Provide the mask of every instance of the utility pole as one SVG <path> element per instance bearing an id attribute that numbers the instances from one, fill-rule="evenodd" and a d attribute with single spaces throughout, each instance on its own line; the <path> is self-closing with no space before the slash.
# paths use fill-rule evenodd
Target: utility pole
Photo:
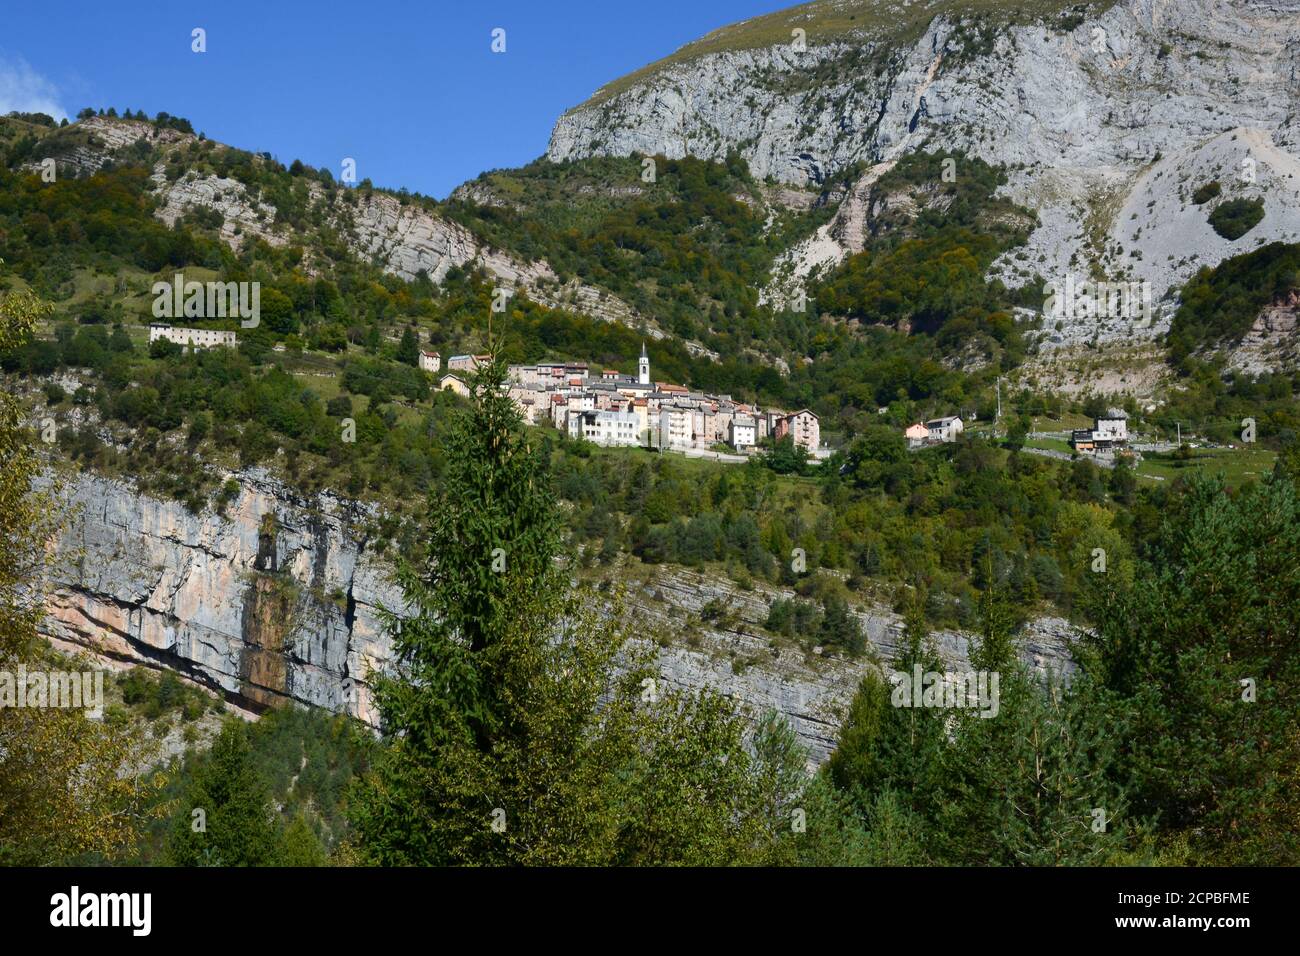
<path id="1" fill-rule="evenodd" d="M 1181 421 L 1176 422 L 1177 432 L 1177 444 L 1180 449 L 1181 447 Z"/>
<path id="2" fill-rule="evenodd" d="M 1002 380 L 1001 376 L 996 377 L 997 401 L 997 408 L 993 432 L 995 438 L 998 437 L 998 432 L 1000 424 L 1001 414 L 1001 408 L 1000 385 Z"/>

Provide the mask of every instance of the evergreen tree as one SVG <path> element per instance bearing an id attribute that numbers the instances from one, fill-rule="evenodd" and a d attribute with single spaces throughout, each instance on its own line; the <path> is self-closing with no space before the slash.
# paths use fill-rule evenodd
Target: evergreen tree
<path id="1" fill-rule="evenodd" d="M 473 400 L 448 432 L 446 479 L 429 501 L 425 558 L 398 569 L 408 616 L 386 615 L 394 641 L 395 667 L 373 679 L 386 743 L 349 803 L 359 851 L 366 860 L 386 864 L 588 864 L 731 863 L 760 858 L 767 851 L 773 826 L 771 788 L 783 777 L 768 758 L 746 752 L 742 722 L 719 695 L 660 692 L 647 650 L 624 646 L 620 626 L 570 583 L 562 565 L 560 527 L 542 457 L 528 444 L 516 407 L 503 390 L 505 367 L 496 357 L 472 378 Z"/>
<path id="2" fill-rule="evenodd" d="M 174 816 L 166 854 L 169 864 L 179 866 L 273 866 L 280 860 L 281 828 L 270 799 L 267 785 L 253 767 L 246 727 L 233 719 L 225 725 L 197 770 Z"/>
<path id="3" fill-rule="evenodd" d="M 399 362 L 412 366 L 419 366 L 419 346 L 418 339 L 414 330 L 408 326 L 403 331 L 397 350 L 396 357 Z"/>
<path id="4" fill-rule="evenodd" d="M 290 867 L 322 867 L 328 865 L 328 856 L 320 840 L 303 814 L 299 812 L 285 828 L 278 865 Z"/>
<path id="5" fill-rule="evenodd" d="M 829 763 L 829 776 L 843 792 L 851 796 L 861 814 L 866 818 L 887 794 L 891 811 L 895 807 L 917 819 L 933 814 L 944 745 L 946 744 L 944 711 L 920 706 L 921 701 L 909 701 L 910 706 L 900 706 L 895 702 L 894 682 L 901 679 L 911 686 L 914 667 L 920 666 L 922 673 L 943 673 L 944 666 L 930 645 L 923 612 L 924 597 L 918 594 L 905 611 L 903 643 L 892 673 L 899 675 L 889 682 L 871 673 L 862 683 L 854 700 L 838 746 Z"/>
<path id="6" fill-rule="evenodd" d="M 1228 496 L 1221 481 L 1196 476 L 1173 502 L 1131 586 L 1119 582 L 1088 607 L 1095 626 L 1088 641 L 1100 682 L 1113 695 L 1110 705 L 1127 723 L 1119 777 L 1131 784 L 1136 813 L 1157 817 L 1169 839 L 1186 838 L 1193 854 L 1208 863 L 1296 864 L 1300 859 L 1300 719 L 1295 701 L 1300 698 L 1300 497 L 1288 476 L 1278 475 Z"/>

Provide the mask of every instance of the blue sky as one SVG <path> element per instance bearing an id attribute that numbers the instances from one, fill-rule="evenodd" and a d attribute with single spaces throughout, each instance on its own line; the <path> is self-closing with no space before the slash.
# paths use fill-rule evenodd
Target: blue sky
<path id="1" fill-rule="evenodd" d="M 460 183 L 488 169 L 521 165 L 543 154 L 554 119 L 605 83 L 662 56 L 718 26 L 792 5 L 795 0 L 561 0 L 522 2 L 460 2 L 228 0 L 153 2 L 7 2 L 0 34 L 0 113 L 15 109 L 75 114 L 83 106 L 169 112 L 188 118 L 211 139 L 338 171 L 344 156 L 357 159 L 357 176 L 394 188 L 402 186 L 441 198 Z M 207 32 L 207 53 L 191 52 L 191 31 L 198 26 Z M 506 30 L 506 53 L 491 53 L 491 32 L 497 26 Z"/>

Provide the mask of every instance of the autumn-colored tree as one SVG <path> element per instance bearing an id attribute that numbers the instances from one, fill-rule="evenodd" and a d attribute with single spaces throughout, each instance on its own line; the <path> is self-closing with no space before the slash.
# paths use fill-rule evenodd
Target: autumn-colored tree
<path id="1" fill-rule="evenodd" d="M 87 718 L 83 710 L 52 707 L 0 706 L 0 863 L 37 865 L 58 863 L 91 856 L 108 857 L 133 849 L 144 804 L 153 782 L 140 770 L 138 741 L 130 730 Z M 45 665 L 51 656 L 39 637 L 47 563 L 46 541 L 58 529 L 57 484 L 34 490 L 41 463 L 19 404 L 10 394 L 0 392 L 0 671 L 14 672 L 19 665 L 54 670 L 72 669 L 68 663 Z M 23 344 L 50 308 L 31 293 L 19 292 L 0 299 L 0 351 Z"/>

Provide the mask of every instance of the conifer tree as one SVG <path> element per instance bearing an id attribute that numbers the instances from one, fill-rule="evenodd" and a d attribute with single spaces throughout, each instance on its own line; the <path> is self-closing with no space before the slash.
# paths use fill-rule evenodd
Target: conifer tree
<path id="1" fill-rule="evenodd" d="M 272 805 L 267 784 L 254 768 L 246 728 L 235 720 L 227 722 L 200 764 L 173 818 L 166 856 L 172 866 L 267 866 L 280 863 L 281 827 Z"/>
<path id="2" fill-rule="evenodd" d="M 1165 515 L 1157 536 L 1131 587 L 1118 584 L 1088 608 L 1095 625 L 1088 638 L 1099 680 L 1112 696 L 1109 706 L 1127 722 L 1118 776 L 1131 787 L 1136 813 L 1157 818 L 1168 840 L 1186 838 L 1194 858 L 1204 863 L 1296 864 L 1300 859 L 1300 696 L 1300 498 L 1291 479 L 1283 472 L 1229 496 L 1221 480 L 1193 477 Z"/>
<path id="3" fill-rule="evenodd" d="M 394 641 L 395 666 L 372 679 L 383 723 L 384 746 L 349 802 L 358 851 L 365 860 L 386 864 L 588 864 L 733 863 L 761 859 L 769 851 L 776 801 L 770 791 L 784 776 L 770 761 L 789 758 L 787 749 L 771 748 L 767 757 L 746 752 L 743 724 L 725 700 L 714 694 L 691 695 L 660 689 L 648 647 L 625 645 L 619 620 L 571 585 L 563 562 L 561 530 L 544 461 L 527 440 L 516 406 L 505 392 L 505 366 L 495 357 L 472 377 L 473 398 L 445 437 L 447 467 L 443 483 L 428 502 L 425 556 L 398 569 L 407 607 L 385 617 Z"/>
<path id="4" fill-rule="evenodd" d="M 419 343 L 414 329 L 408 326 L 403 331 L 397 350 L 396 357 L 399 362 L 408 365 L 419 366 Z"/>

